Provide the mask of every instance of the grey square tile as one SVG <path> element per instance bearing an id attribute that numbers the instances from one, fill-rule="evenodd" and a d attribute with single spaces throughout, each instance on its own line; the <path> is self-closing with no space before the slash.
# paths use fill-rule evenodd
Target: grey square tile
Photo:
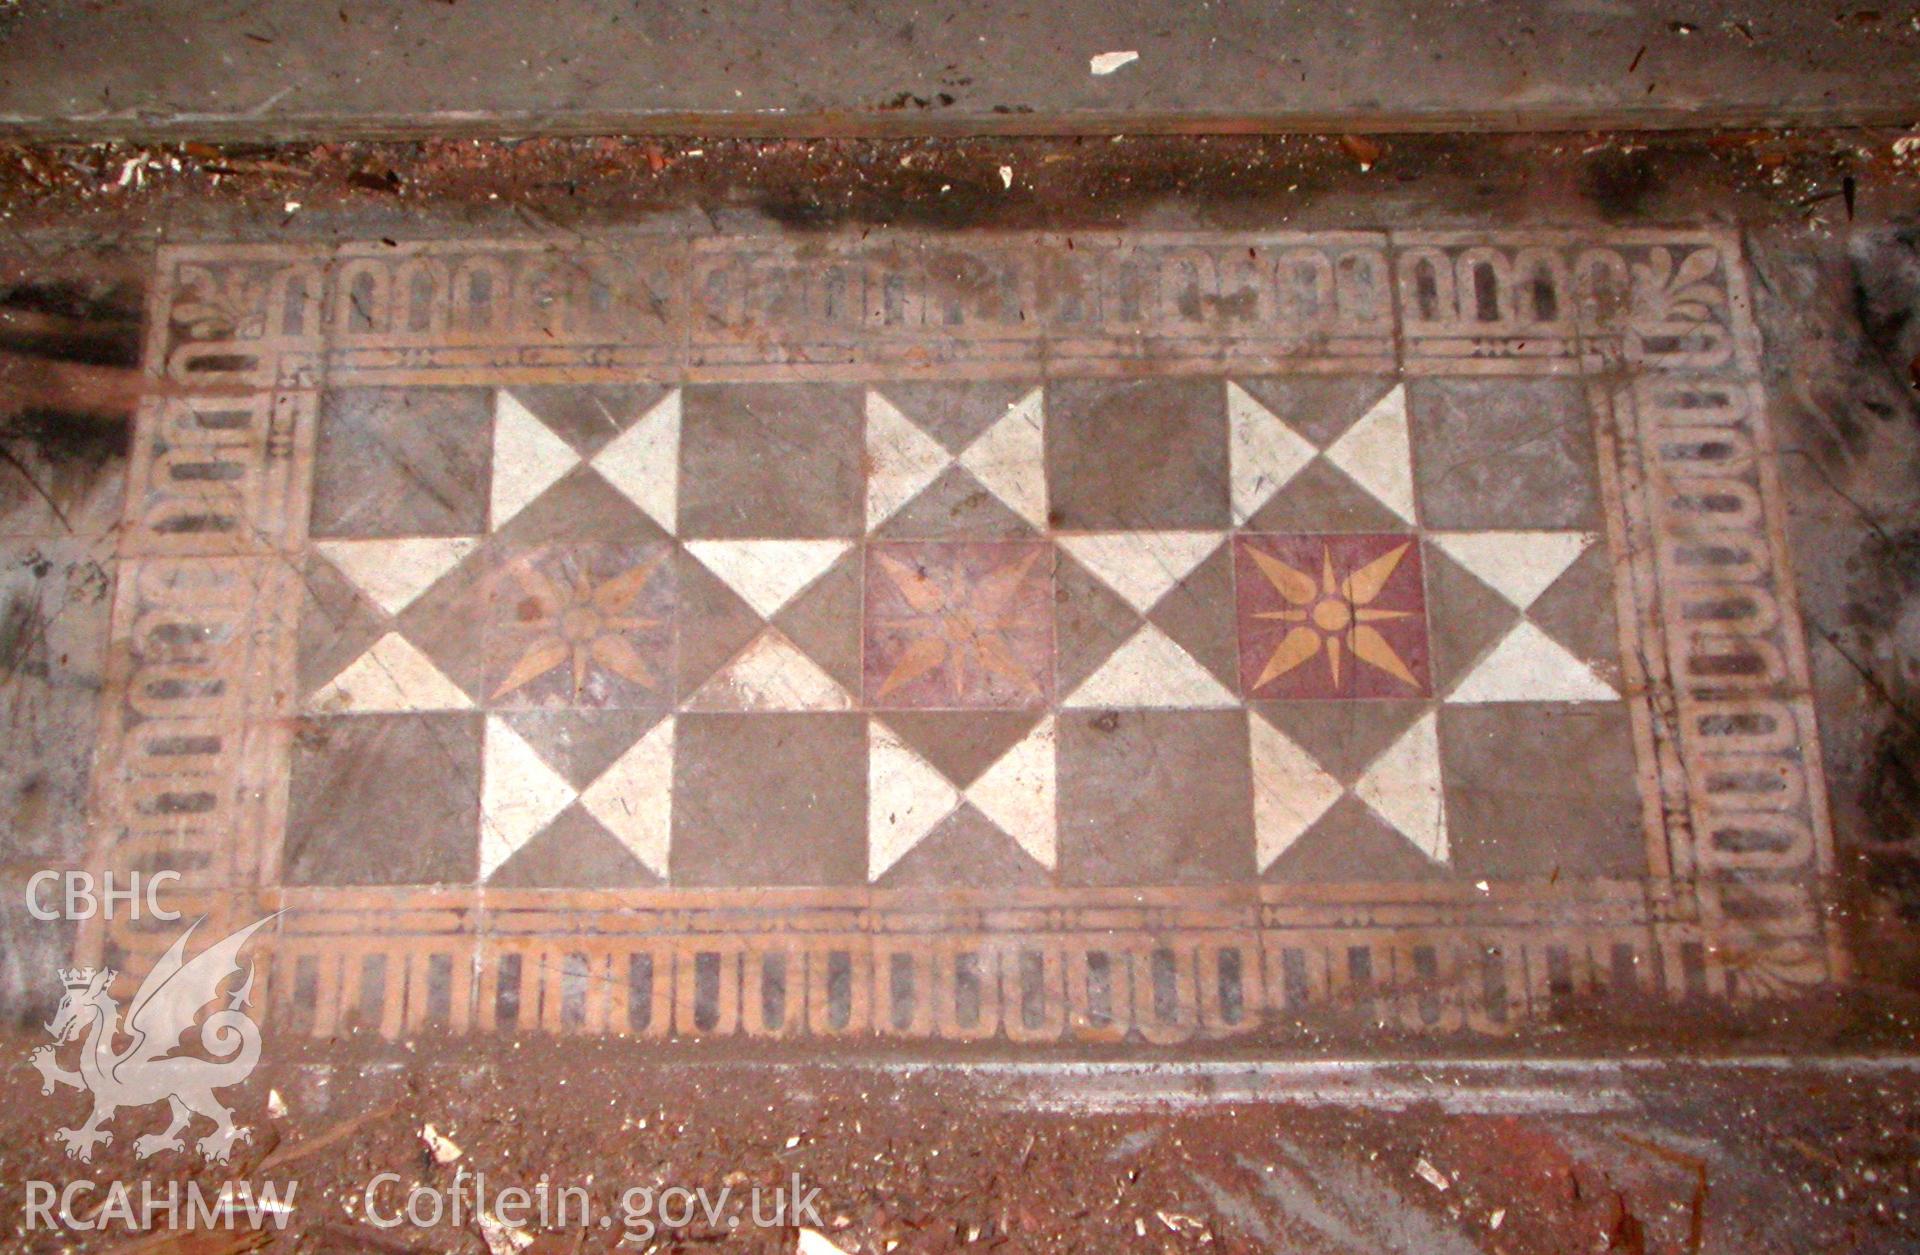
<path id="1" fill-rule="evenodd" d="M 1153 530 L 1226 527 L 1230 524 L 1228 434 L 1224 382 L 1217 379 L 1136 379 L 1056 382 L 1046 387 L 1048 491 L 1055 525 L 1068 530 Z"/>
<path id="2" fill-rule="evenodd" d="M 864 529 L 864 392 L 857 387 L 811 384 L 690 386 L 683 392 L 679 532 L 686 537 L 807 538 L 859 536 Z"/>
<path id="3" fill-rule="evenodd" d="M 866 880 L 867 731 L 864 717 L 856 714 L 773 713 L 749 715 L 682 715 L 676 731 L 671 870 L 676 884 L 758 886 L 860 884 Z"/>
<path id="4" fill-rule="evenodd" d="M 300 720 L 296 725 L 283 868 L 285 882 L 296 885 L 471 884 L 477 877 L 482 717 L 464 713 L 375 715 Z"/>
<path id="5" fill-rule="evenodd" d="M 1122 711 L 1062 713 L 1058 720 L 1059 754 L 1060 877 L 1069 884 L 1141 885 L 1186 884 L 1249 880 L 1253 874 L 1252 790 L 1246 717 L 1241 711 Z"/>
<path id="6" fill-rule="evenodd" d="M 491 479 L 492 411 L 490 390 L 475 388 L 353 388 L 331 390 L 322 396 L 314 475 L 311 534 L 318 537 L 464 536 L 485 532 Z"/>
<path id="7" fill-rule="evenodd" d="M 1623 705 L 1514 703 L 1489 706 L 1447 706 L 1441 710 L 1440 741 L 1447 818 L 1455 870 L 1463 876 L 1511 879 L 1646 876 L 1645 842 L 1629 716 Z"/>
<path id="8" fill-rule="evenodd" d="M 1417 381 L 1407 385 L 1415 473 L 1422 523 L 1436 529 L 1593 529 L 1602 521 L 1592 424 L 1581 381 L 1497 378 Z"/>

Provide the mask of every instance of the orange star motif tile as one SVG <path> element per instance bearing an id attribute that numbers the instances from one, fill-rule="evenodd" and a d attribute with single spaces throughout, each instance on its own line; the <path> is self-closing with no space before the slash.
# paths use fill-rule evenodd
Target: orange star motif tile
<path id="1" fill-rule="evenodd" d="M 1236 542 L 1240 666 L 1243 691 L 1249 699 L 1418 698 L 1430 692 L 1429 655 L 1421 552 L 1417 539 L 1406 535 L 1253 535 Z"/>
<path id="2" fill-rule="evenodd" d="M 486 647 L 485 702 L 492 707 L 623 707 L 665 704 L 670 698 L 672 614 L 667 546 L 589 545 L 538 548 L 509 558 L 491 576 Z"/>
<path id="3" fill-rule="evenodd" d="M 1032 708 L 1047 705 L 1053 695 L 1053 617 L 1051 547 L 1039 543 L 909 542 L 872 545 L 867 555 L 864 680 L 868 702 L 884 708 Z"/>

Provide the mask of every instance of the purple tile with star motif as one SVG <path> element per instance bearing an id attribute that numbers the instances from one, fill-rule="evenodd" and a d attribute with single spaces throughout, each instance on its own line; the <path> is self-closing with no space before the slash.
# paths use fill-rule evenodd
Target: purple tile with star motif
<path id="1" fill-rule="evenodd" d="M 1053 549 L 1042 542 L 902 542 L 874 544 L 867 550 L 864 679 L 867 702 L 879 708 L 1033 708 L 1049 704 L 1053 691 Z"/>
<path id="2" fill-rule="evenodd" d="M 512 555 L 490 574 L 485 628 L 485 699 L 488 705 L 518 707 L 647 707 L 670 704 L 673 636 L 672 570 L 666 544 L 620 546 L 591 543 L 550 545 Z"/>

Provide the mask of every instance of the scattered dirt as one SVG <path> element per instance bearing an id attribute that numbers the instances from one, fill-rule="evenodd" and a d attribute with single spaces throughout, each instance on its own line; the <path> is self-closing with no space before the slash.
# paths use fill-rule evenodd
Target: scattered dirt
<path id="1" fill-rule="evenodd" d="M 1038 226 L 1077 229 L 1124 224 L 1173 211 L 1220 224 L 1377 221 L 1383 205 L 1432 225 L 1526 212 L 1551 219 L 1617 221 L 1686 214 L 1827 223 L 1894 217 L 1916 205 L 1920 154 L 1897 130 L 1693 135 L 1434 136 L 1257 136 L 855 141 L 597 138 L 250 146 L 0 145 L 0 201 L 14 229 L 109 230 L 125 241 L 156 225 L 184 231 L 217 222 L 223 235 L 299 233 L 321 213 L 360 212 L 393 220 L 395 230 L 430 209 L 436 231 L 489 219 L 519 220 L 524 230 L 632 219 L 650 211 L 753 211 L 790 230 L 889 225 L 952 228 Z"/>
<path id="2" fill-rule="evenodd" d="M 1895 1251 L 1915 1231 L 1913 1190 L 1920 1182 L 1920 1076 L 1742 1073 L 1629 1078 L 1623 1109 L 1587 1114 L 1541 1090 L 1557 1112 L 1453 1115 L 1428 1105 L 1392 1110 L 1277 1104 L 1115 1112 L 1074 1106 L 1045 1080 L 978 1082 L 946 1072 L 638 1065 L 627 1042 L 523 1041 L 420 1041 L 397 1047 L 348 1041 L 267 1060 L 234 1100 L 253 1136 L 224 1167 L 172 1150 L 139 1162 L 132 1141 L 166 1122 L 158 1109 L 120 1115 L 114 1140 L 91 1165 L 64 1160 L 50 1130 L 85 1116 L 85 1100 L 69 1091 L 42 1098 L 21 1038 L 5 1043 L 0 1110 L 0 1231 L 25 1225 L 21 1181 L 194 1183 L 210 1198 L 232 1181 L 295 1190 L 290 1222 L 267 1249 L 310 1252 L 485 1252 L 478 1222 L 424 1230 L 371 1224 L 400 1211 L 414 1185 L 444 1192 L 483 1173 L 489 1199 L 510 1186 L 569 1189 L 570 1224 L 545 1226 L 539 1251 L 610 1250 L 622 1232 L 643 1233 L 641 1189 L 730 1189 L 742 1216 L 755 1186 L 770 1218 L 772 1191 L 799 1180 L 826 1233 L 847 1252 L 1060 1251 L 1554 1252 L 1578 1251 Z M 794 1251 L 794 1232 L 696 1220 L 623 1249 Z M 11 1250 L 115 1250 L 131 1236 L 120 1226 L 71 1246 L 47 1233 L 20 1236 Z M 459 1157 L 435 1156 L 421 1132 L 429 1122 Z M 96 1191 L 75 1209 L 83 1217 L 106 1198 Z M 365 1188 L 380 1178 L 370 1216 Z M 268 1113 L 270 1091 L 287 1114 Z"/>

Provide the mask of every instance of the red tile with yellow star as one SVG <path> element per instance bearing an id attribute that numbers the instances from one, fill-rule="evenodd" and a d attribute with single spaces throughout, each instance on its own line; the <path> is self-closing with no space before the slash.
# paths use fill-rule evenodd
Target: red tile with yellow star
<path id="1" fill-rule="evenodd" d="M 1427 697 L 1430 689 L 1425 592 L 1419 539 L 1411 534 L 1303 535 L 1254 535 L 1238 537 L 1235 544 L 1242 691 L 1249 700 Z"/>

